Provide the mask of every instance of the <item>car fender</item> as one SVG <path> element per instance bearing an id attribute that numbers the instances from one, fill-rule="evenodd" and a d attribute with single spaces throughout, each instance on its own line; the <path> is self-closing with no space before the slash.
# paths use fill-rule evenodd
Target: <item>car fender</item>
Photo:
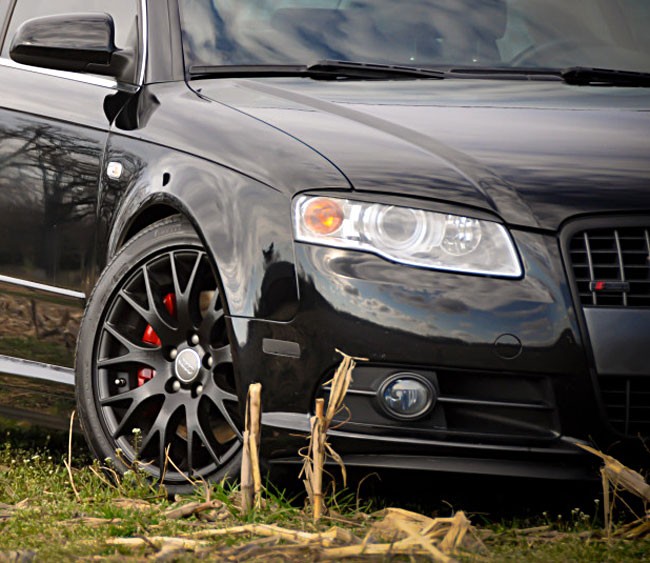
<path id="1" fill-rule="evenodd" d="M 298 302 L 298 288 L 294 260 L 291 221 L 291 205 L 289 196 L 263 183 L 208 161 L 166 148 L 113 134 L 108 144 L 99 201 L 100 239 L 98 247 L 107 249 L 105 255 L 98 257 L 101 269 L 129 238 L 148 225 L 168 215 L 182 214 L 191 222 L 208 249 L 219 274 L 230 315 L 288 321 L 294 316 Z M 107 171 L 111 164 L 122 170 L 120 178 L 110 178 Z"/>

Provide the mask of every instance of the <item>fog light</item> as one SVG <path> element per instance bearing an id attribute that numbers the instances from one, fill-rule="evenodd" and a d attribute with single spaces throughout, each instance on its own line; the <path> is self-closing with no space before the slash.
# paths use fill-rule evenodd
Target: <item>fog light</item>
<path id="1" fill-rule="evenodd" d="M 435 392 L 431 383 L 425 378 L 416 374 L 408 373 L 400 373 L 394 375 L 385 381 L 381 387 L 378 394 L 381 403 L 388 413 L 392 416 L 403 419 L 412 419 L 419 418 L 427 414 L 433 406 L 435 398 Z"/>

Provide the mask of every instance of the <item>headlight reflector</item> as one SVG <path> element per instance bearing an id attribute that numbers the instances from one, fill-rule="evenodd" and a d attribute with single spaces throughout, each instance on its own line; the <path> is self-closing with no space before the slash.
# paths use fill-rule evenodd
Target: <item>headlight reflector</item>
<path id="1" fill-rule="evenodd" d="M 442 248 L 449 254 L 453 256 L 462 256 L 474 252 L 480 244 L 482 234 L 480 220 L 460 216 L 448 215 L 446 220 L 445 229 L 445 235 L 442 241 Z"/>
<path id="2" fill-rule="evenodd" d="M 513 278 L 521 277 L 522 270 L 514 244 L 506 228 L 497 222 L 456 215 L 432 212 L 414 208 L 353 201 L 348 199 L 313 196 L 299 196 L 294 202 L 293 214 L 295 235 L 297 241 L 374 253 L 393 261 L 408 265 L 426 268 Z"/>

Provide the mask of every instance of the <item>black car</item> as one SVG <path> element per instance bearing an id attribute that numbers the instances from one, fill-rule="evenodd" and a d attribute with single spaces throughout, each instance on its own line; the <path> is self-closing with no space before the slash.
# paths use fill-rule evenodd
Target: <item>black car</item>
<path id="1" fill-rule="evenodd" d="M 650 432 L 650 4 L 643 0 L 59 0 L 0 0 L 0 414 L 65 427 L 76 395 L 81 423 L 93 453 L 123 469 L 137 458 L 173 491 L 185 487 L 185 475 L 217 481 L 239 464 L 243 397 L 252 381 L 263 384 L 263 455 L 271 464 L 295 463 L 316 397 L 327 395 L 327 383 L 340 360 L 336 348 L 369 360 L 357 367 L 347 401 L 351 418 L 331 436 L 346 465 L 578 480 L 587 474 L 587 459 L 575 443 L 591 443 L 616 455 L 631 455 Z"/>

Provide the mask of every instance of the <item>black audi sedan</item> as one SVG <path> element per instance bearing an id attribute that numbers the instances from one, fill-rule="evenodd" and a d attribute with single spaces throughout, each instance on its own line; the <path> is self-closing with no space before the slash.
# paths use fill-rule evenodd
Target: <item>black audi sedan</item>
<path id="1" fill-rule="evenodd" d="M 184 490 L 187 475 L 213 481 L 235 471 L 239 463 L 243 398 L 251 382 L 263 383 L 263 457 L 271 464 L 295 463 L 316 397 L 328 395 L 327 383 L 340 359 L 335 349 L 369 360 L 357 366 L 346 402 L 350 420 L 332 432 L 333 444 L 347 465 L 540 478 L 582 479 L 589 462 L 576 444 L 585 442 L 622 457 L 632 454 L 650 431 L 650 2 L 637 0 L 0 0 L 0 415 L 65 427 L 76 399 L 81 425 L 94 454 L 123 470 L 137 459 L 172 491 Z"/>

